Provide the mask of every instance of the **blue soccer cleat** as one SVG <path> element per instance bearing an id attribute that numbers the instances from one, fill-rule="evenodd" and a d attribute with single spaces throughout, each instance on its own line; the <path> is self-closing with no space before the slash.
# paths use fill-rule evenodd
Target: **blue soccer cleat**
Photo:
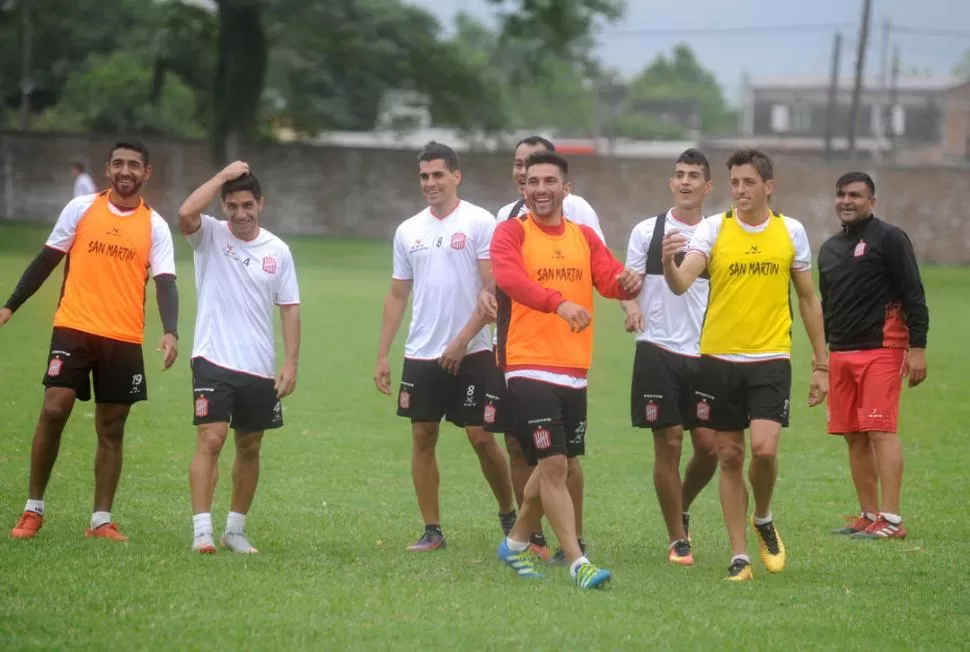
<path id="1" fill-rule="evenodd" d="M 498 558 L 515 571 L 520 577 L 532 579 L 542 579 L 543 575 L 536 570 L 536 557 L 527 549 L 520 552 L 512 551 L 504 538 L 498 547 L 497 552 Z"/>

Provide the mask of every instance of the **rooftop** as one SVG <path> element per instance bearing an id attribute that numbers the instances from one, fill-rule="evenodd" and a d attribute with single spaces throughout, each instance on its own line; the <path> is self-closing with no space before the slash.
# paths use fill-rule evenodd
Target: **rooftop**
<path id="1" fill-rule="evenodd" d="M 749 80 L 750 87 L 757 89 L 809 89 L 828 88 L 831 80 L 826 76 L 773 76 L 771 77 L 756 77 Z M 936 76 L 908 75 L 899 77 L 898 86 L 899 90 L 927 91 L 945 90 L 966 83 L 966 80 L 950 76 Z M 863 80 L 863 88 L 878 88 L 882 85 L 877 77 L 868 77 Z M 839 88 L 850 88 L 854 83 L 854 77 L 843 77 L 838 80 Z"/>

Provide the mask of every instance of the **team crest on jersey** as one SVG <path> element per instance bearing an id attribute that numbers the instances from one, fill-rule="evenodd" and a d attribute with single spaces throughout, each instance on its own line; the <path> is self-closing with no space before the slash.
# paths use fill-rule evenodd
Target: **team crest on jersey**
<path id="1" fill-rule="evenodd" d="M 62 370 L 63 364 L 63 360 L 59 357 L 55 357 L 50 361 L 47 373 L 48 377 L 58 377 Z"/>
<path id="2" fill-rule="evenodd" d="M 702 399 L 702 400 L 698 402 L 696 409 L 696 415 L 699 420 L 704 421 L 709 420 L 710 416 L 710 406 L 707 401 Z"/>
<path id="3" fill-rule="evenodd" d="M 484 411 L 483 419 L 486 424 L 494 424 L 496 417 L 496 407 L 490 403 L 485 406 Z"/>
<path id="4" fill-rule="evenodd" d="M 275 274 L 277 267 L 277 261 L 273 256 L 267 256 L 262 259 L 262 267 L 263 271 L 269 274 Z"/>
<path id="5" fill-rule="evenodd" d="M 854 252 L 854 257 L 861 257 L 865 254 L 867 247 L 866 243 L 863 241 L 859 241 L 855 247 Z"/>
<path id="6" fill-rule="evenodd" d="M 205 396 L 201 396 L 195 399 L 195 416 L 200 418 L 204 418 L 208 416 L 209 406 L 209 400 Z"/>
<path id="7" fill-rule="evenodd" d="M 648 422 L 653 422 L 657 421 L 659 414 L 659 408 L 657 404 L 653 401 L 649 401 L 646 406 L 645 413 L 645 417 Z"/>
<path id="8" fill-rule="evenodd" d="M 459 232 L 453 234 L 451 240 L 451 248 L 456 250 L 460 250 L 464 249 L 466 242 L 466 234 Z"/>
<path id="9" fill-rule="evenodd" d="M 540 450 L 544 450 L 550 448 L 551 444 L 551 433 L 547 428 L 539 427 L 534 432 L 533 438 L 535 447 Z"/>
<path id="10" fill-rule="evenodd" d="M 410 402 L 411 398 L 410 393 L 406 390 L 402 390 L 399 395 L 399 405 L 401 409 L 408 409 L 410 406 Z"/>

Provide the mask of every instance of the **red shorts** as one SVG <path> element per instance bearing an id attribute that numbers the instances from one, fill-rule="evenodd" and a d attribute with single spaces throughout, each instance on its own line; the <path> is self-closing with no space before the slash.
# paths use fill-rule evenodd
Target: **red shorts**
<path id="1" fill-rule="evenodd" d="M 896 432 L 902 383 L 902 376 L 907 353 L 906 349 L 878 348 L 879 349 L 829 353 L 828 433 L 838 435 L 863 432 Z"/>

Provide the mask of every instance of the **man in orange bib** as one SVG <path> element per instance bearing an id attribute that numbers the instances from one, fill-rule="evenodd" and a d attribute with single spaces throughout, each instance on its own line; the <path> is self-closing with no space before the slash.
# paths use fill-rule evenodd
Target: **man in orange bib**
<path id="1" fill-rule="evenodd" d="M 526 161 L 526 199 L 530 212 L 499 224 L 492 239 L 491 252 L 493 275 L 500 290 L 497 320 L 497 359 L 507 378 L 512 408 L 512 427 L 529 464 L 537 468 L 526 484 L 520 513 L 513 529 L 498 547 L 498 557 L 522 577 L 541 577 L 535 567 L 536 557 L 529 549 L 530 536 L 538 530 L 544 510 L 561 546 L 574 581 L 581 590 L 598 587 L 610 580 L 611 572 L 595 567 L 584 555 L 577 538 L 575 512 L 567 486 L 568 475 L 576 470 L 575 457 L 584 454 L 587 425 L 587 373 L 592 360 L 594 287 L 604 296 L 622 300 L 636 298 L 642 281 L 639 273 L 624 269 L 592 229 L 563 218 L 562 203 L 569 190 L 567 161 L 555 152 L 545 151 L 531 154 Z"/>
<path id="2" fill-rule="evenodd" d="M 147 148 L 139 142 L 123 141 L 113 146 L 104 170 L 112 187 L 99 193 L 76 196 L 63 210 L 43 250 L 28 267 L 0 314 L 0 328 L 42 285 L 66 255 L 67 259 L 63 288 L 55 316 L 48 363 L 43 383 L 46 388 L 43 406 L 33 441 L 28 498 L 24 512 L 10 534 L 16 539 L 34 538 L 44 522 L 44 494 L 58 453 L 61 435 L 76 400 L 89 401 L 93 379 L 97 437 L 94 510 L 86 536 L 127 542 L 112 520 L 111 510 L 122 468 L 124 426 L 132 404 L 148 399 L 142 348 L 144 338 L 146 285 L 149 273 L 154 277 L 164 334 L 157 350 L 164 352 L 163 369 L 169 369 L 177 356 L 178 301 L 172 238 L 167 222 L 143 201 L 139 191 L 152 174 Z"/>

